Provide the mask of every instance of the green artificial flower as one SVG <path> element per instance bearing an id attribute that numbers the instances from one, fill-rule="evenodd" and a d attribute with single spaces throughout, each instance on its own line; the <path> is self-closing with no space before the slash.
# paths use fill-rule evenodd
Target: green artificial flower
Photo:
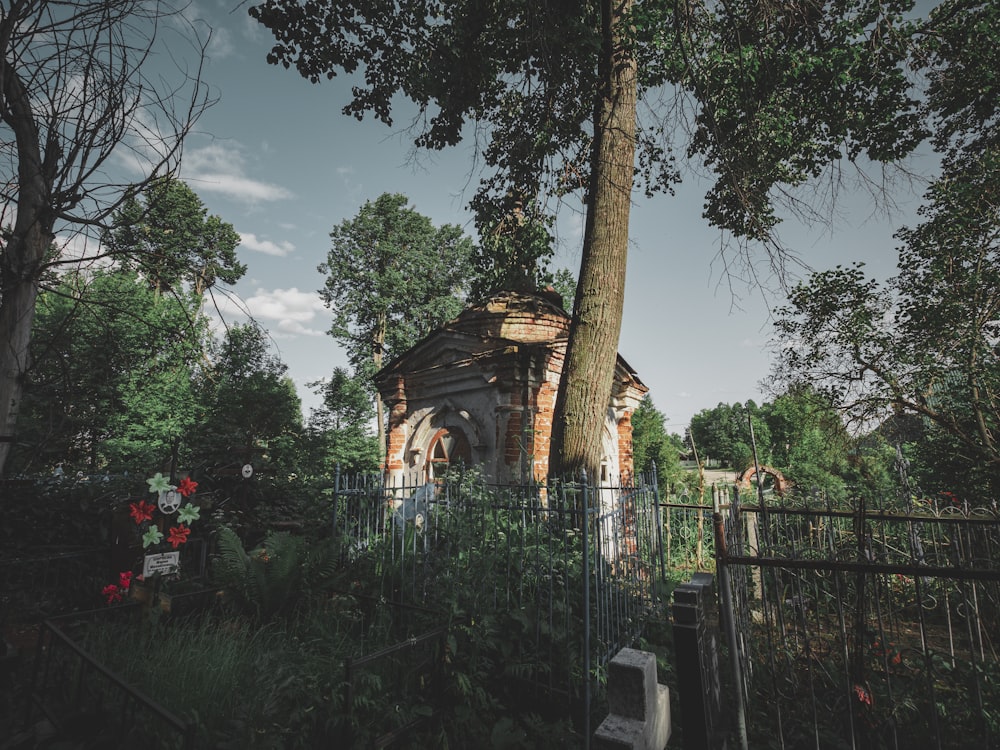
<path id="1" fill-rule="evenodd" d="M 144 549 L 159 543 L 163 540 L 163 535 L 159 528 L 153 525 L 142 537 L 143 547 Z"/>
<path id="2" fill-rule="evenodd" d="M 179 523 L 192 523 L 200 518 L 200 507 L 199 507 L 189 503 L 178 510 L 177 519 Z"/>
<path id="3" fill-rule="evenodd" d="M 151 478 L 146 480 L 151 492 L 161 493 L 175 489 L 169 482 L 169 479 L 165 477 L 159 472 Z"/>

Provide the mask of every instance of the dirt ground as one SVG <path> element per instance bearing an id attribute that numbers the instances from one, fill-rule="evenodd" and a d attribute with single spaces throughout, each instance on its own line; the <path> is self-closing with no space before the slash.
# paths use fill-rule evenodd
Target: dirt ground
<path id="1" fill-rule="evenodd" d="M 736 472 L 731 469 L 707 469 L 704 471 L 705 481 L 707 485 L 726 483 L 731 483 L 735 481 L 738 476 Z"/>

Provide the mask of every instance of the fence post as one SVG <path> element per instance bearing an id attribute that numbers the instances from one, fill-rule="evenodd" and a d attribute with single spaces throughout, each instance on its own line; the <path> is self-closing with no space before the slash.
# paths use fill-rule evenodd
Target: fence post
<path id="1" fill-rule="evenodd" d="M 341 473 L 341 466 L 339 461 L 338 461 L 335 468 L 335 478 L 333 498 L 332 529 L 332 535 L 335 540 L 337 537 L 337 522 Z"/>
<path id="2" fill-rule="evenodd" d="M 654 507 L 654 520 L 656 532 L 657 554 L 661 577 L 660 579 L 661 583 L 666 581 L 664 553 L 660 512 L 660 499 L 658 489 L 658 485 L 657 470 L 655 461 L 651 461 Z"/>
<path id="3" fill-rule="evenodd" d="M 696 572 L 689 581 L 676 587 L 673 593 L 673 637 L 682 715 L 683 746 L 685 750 L 720 750 L 726 747 L 725 733 L 722 726 L 721 693 L 716 633 L 709 623 L 708 609 L 713 581 L 712 574 Z"/>
<path id="4" fill-rule="evenodd" d="M 728 645 L 735 690 L 737 731 L 741 750 L 748 750 L 748 743 L 744 699 L 744 683 L 733 610 L 731 584 L 728 568 L 724 518 L 720 512 L 714 512 L 713 517 L 715 543 L 716 571 L 719 579 L 722 616 Z"/>

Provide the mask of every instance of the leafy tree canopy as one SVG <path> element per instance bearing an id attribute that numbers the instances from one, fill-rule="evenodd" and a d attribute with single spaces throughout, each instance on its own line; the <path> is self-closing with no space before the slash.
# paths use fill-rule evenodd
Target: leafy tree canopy
<path id="1" fill-rule="evenodd" d="M 322 405 L 311 413 L 305 437 L 306 453 L 309 457 L 317 474 L 330 476 L 338 465 L 343 472 L 357 474 L 377 470 L 379 461 L 379 453 L 377 439 L 372 430 L 375 414 L 366 383 L 342 368 L 335 368 L 329 380 L 311 384 L 323 397 Z"/>
<path id="2" fill-rule="evenodd" d="M 772 464 L 802 491 L 818 488 L 839 493 L 849 480 L 848 457 L 852 447 L 852 441 L 838 413 L 824 397 L 807 385 L 790 389 L 762 407 L 770 436 L 769 452 Z"/>
<path id="3" fill-rule="evenodd" d="M 412 124 L 415 146 L 440 150 L 474 133 L 486 172 L 471 203 L 478 216 L 510 216 L 525 198 L 576 191 L 588 207 L 574 316 L 556 408 L 550 464 L 556 472 L 599 466 L 600 433 L 621 325 L 631 192 L 636 178 L 650 192 L 669 189 L 679 176 L 673 134 L 691 132 L 684 156 L 708 165 L 717 179 L 706 200 L 705 216 L 739 236 L 768 240 L 777 217 L 771 205 L 785 194 L 784 185 L 801 185 L 847 158 L 894 159 L 908 152 L 925 135 L 904 69 L 915 25 L 902 21 L 913 0 L 861 0 L 824 4 L 775 4 L 750 1 L 695 5 L 607 0 L 565 3 L 400 0 L 388 6 L 374 0 L 317 0 L 303 5 L 293 0 L 266 0 L 249 11 L 276 36 L 268 58 L 314 81 L 344 73 L 361 75 L 343 112 L 360 118 L 369 113 L 392 125 L 394 105 L 407 99 L 418 107 Z M 781 251 L 771 257 L 780 272 Z"/>
<path id="4" fill-rule="evenodd" d="M 804 183 L 844 157 L 892 160 L 908 152 L 925 135 L 905 71 L 912 35 L 919 25 L 902 19 L 913 7 L 912 0 L 777 4 L 743 1 L 694 5 L 644 1 L 616 22 L 631 28 L 629 51 L 637 60 L 639 96 L 649 100 L 639 119 L 637 171 L 648 191 L 667 190 L 679 177 L 673 138 L 684 100 L 696 104 L 687 156 L 700 155 L 718 176 L 706 203 L 706 217 L 742 236 L 765 237 L 776 219 L 770 203 L 781 195 L 775 185 Z M 383 5 L 369 0 L 299 2 L 266 0 L 249 11 L 276 36 L 268 61 L 293 68 L 313 82 L 341 74 L 362 74 L 343 113 L 362 119 L 368 112 L 391 126 L 400 96 L 417 104 L 419 113 L 412 123 L 415 145 L 438 150 L 462 140 L 471 121 L 485 126 L 484 162 L 495 171 L 485 177 L 472 207 L 508 215 L 524 197 L 586 189 L 590 179 L 593 105 L 601 87 L 602 3 L 593 1 L 564 3 L 400 0 L 389 13 Z M 695 95 L 664 105 L 665 86 Z"/>
<path id="5" fill-rule="evenodd" d="M 205 416 L 203 428 L 199 437 L 199 454 L 218 463 L 232 461 L 232 448 L 259 447 L 270 449 L 269 459 L 288 461 L 288 456 L 278 456 L 282 451 L 287 454 L 293 447 L 295 438 L 301 430 L 301 403 L 293 383 L 286 373 L 288 367 L 270 352 L 266 333 L 253 323 L 229 327 L 222 340 L 210 347 L 211 365 L 201 377 L 200 397 Z"/>
<path id="6" fill-rule="evenodd" d="M 237 261 L 236 250 L 241 238 L 232 225 L 209 213 L 200 199 L 183 181 L 166 177 L 150 182 L 136 195 L 130 197 L 115 215 L 112 226 L 103 236 L 104 248 L 124 266 L 138 270 L 152 287 L 160 291 L 178 289 L 182 282 L 188 282 L 195 293 L 201 295 L 219 281 L 233 285 L 246 273 L 246 265 Z"/>
<path id="7" fill-rule="evenodd" d="M 689 428 L 701 461 L 717 460 L 739 473 L 753 465 L 754 454 L 748 418 L 753 421 L 753 437 L 756 442 L 758 459 L 761 464 L 769 464 L 771 460 L 771 435 L 763 412 L 751 399 L 744 405 L 737 403 L 732 405 L 720 403 L 713 409 L 705 409 L 693 416 Z"/>
<path id="8" fill-rule="evenodd" d="M 947 173 L 929 189 L 920 226 L 900 230 L 899 276 L 882 285 L 866 277 L 861 266 L 819 272 L 791 292 L 789 305 L 779 311 L 777 330 L 782 351 L 773 376 L 778 383 L 808 382 L 824 393 L 854 424 L 868 430 L 898 414 L 918 415 L 937 436 L 936 444 L 949 447 L 966 467 L 985 465 L 994 477 L 1000 469 L 1000 454 L 995 437 L 1000 424 L 1000 359 L 996 346 L 1000 332 L 1000 162 L 995 151 L 986 151 L 978 159 L 965 161 L 961 173 Z"/>
<path id="9" fill-rule="evenodd" d="M 681 475 L 680 454 L 683 450 L 683 439 L 675 434 L 668 434 L 666 428 L 666 416 L 656 408 L 651 397 L 647 394 L 633 413 L 631 420 L 633 431 L 633 459 L 636 472 L 649 472 L 655 466 L 658 485 L 665 490 L 673 481 L 677 481 Z"/>
<path id="10" fill-rule="evenodd" d="M 9 229 L 0 243 L 0 352 L 0 475 L 4 472 L 30 364 L 30 337 L 40 282 L 55 263 L 75 262 L 51 252 L 57 231 L 76 233 L 103 226 L 133 189 L 116 181 L 111 163 L 124 156 L 146 181 L 172 172 L 178 167 L 183 140 L 201 113 L 212 101 L 199 79 L 206 42 L 179 9 L 169 3 L 134 0 L 99 0 L 68 3 L 61 0 L 15 0 L 0 4 L 0 224 Z M 172 43 L 154 77 L 146 65 L 166 48 L 169 34 Z M 198 59 L 193 65 L 184 47 Z"/>
<path id="11" fill-rule="evenodd" d="M 57 463 L 92 471 L 118 471 L 159 466 L 170 457 L 174 441 L 190 435 L 199 416 L 191 389 L 191 379 L 200 358 L 206 331 L 192 304 L 184 299 L 158 298 L 132 271 L 108 270 L 90 273 L 77 272 L 63 275 L 56 286 L 41 295 L 33 333 L 32 351 L 34 362 L 27 385 L 20 444 L 29 450 L 17 453 L 16 462 L 25 470 L 51 467 Z"/>
<path id="12" fill-rule="evenodd" d="M 539 205 L 533 204 L 527 211 L 518 206 L 510 215 L 498 215 L 490 208 L 484 208 L 477 218 L 480 242 L 473 255 L 474 275 L 469 296 L 479 300 L 499 290 L 533 291 L 553 284 L 554 279 L 547 267 L 553 253 L 553 239 L 551 232 L 553 217 L 546 215 Z"/>
<path id="13" fill-rule="evenodd" d="M 456 225 L 435 228 L 429 219 L 408 206 L 408 198 L 399 194 L 384 194 L 374 201 L 366 202 L 356 217 L 341 223 L 331 233 L 332 246 L 327 259 L 318 270 L 328 277 L 320 294 L 334 316 L 330 334 L 346 348 L 351 363 L 357 372 L 369 374 L 386 359 L 399 355 L 438 325 L 457 315 L 463 307 L 463 296 L 468 287 L 473 243 Z"/>

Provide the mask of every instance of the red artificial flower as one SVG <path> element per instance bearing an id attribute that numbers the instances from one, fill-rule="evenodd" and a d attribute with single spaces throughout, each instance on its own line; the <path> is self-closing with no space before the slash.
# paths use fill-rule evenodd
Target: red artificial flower
<path id="1" fill-rule="evenodd" d="M 117 586 L 113 584 L 110 584 L 102 589 L 102 593 L 106 598 L 107 604 L 110 604 L 121 601 L 122 597 L 121 592 Z"/>
<path id="2" fill-rule="evenodd" d="M 853 688 L 859 702 L 871 706 L 872 704 L 872 699 L 871 695 L 867 689 L 861 685 L 855 684 Z"/>
<path id="3" fill-rule="evenodd" d="M 132 571 L 124 571 L 119 574 L 119 586 L 124 592 L 129 590 L 133 574 Z"/>
<path id="4" fill-rule="evenodd" d="M 189 478 L 185 477 L 181 481 L 176 490 L 184 497 L 188 497 L 196 491 L 198 483 L 193 481 Z"/>
<path id="5" fill-rule="evenodd" d="M 177 527 L 171 527 L 169 531 L 169 536 L 167 540 L 172 546 L 176 550 L 180 544 L 186 543 L 188 535 L 190 534 L 190 529 L 182 524 Z"/>
<path id="6" fill-rule="evenodd" d="M 141 524 L 143 521 L 152 520 L 152 513 L 157 507 L 151 503 L 140 500 L 139 502 L 130 504 L 130 514 L 137 525 Z"/>

